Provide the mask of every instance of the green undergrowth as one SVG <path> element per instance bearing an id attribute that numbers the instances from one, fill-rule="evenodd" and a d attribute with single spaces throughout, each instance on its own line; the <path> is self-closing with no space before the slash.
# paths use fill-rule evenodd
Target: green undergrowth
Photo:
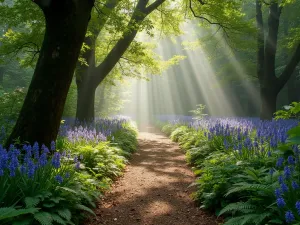
<path id="1" fill-rule="evenodd" d="M 73 135 L 60 136 L 56 142 L 51 144 L 51 149 L 37 144 L 30 146 L 25 146 L 22 150 L 12 148 L 7 151 L 0 147 L 0 225 L 45 225 L 74 224 L 76 225 L 83 224 L 89 215 L 95 216 L 93 210 L 96 206 L 96 201 L 100 200 L 100 196 L 109 189 L 110 185 L 116 178 L 122 174 L 127 163 L 131 156 L 137 149 L 137 136 L 138 132 L 136 126 L 131 122 L 123 122 L 117 125 L 120 127 L 105 138 L 100 135 L 95 135 L 95 138 L 89 138 L 93 131 L 76 131 Z"/>
<path id="2" fill-rule="evenodd" d="M 288 131 L 288 139 L 286 143 L 271 148 L 270 142 L 263 143 L 261 149 L 269 149 L 265 153 L 254 150 L 250 150 L 245 147 L 234 146 L 240 150 L 238 151 L 232 147 L 226 147 L 227 143 L 233 143 L 234 136 L 222 135 L 209 135 L 209 131 L 205 129 L 195 129 L 181 124 L 168 124 L 160 127 L 163 132 L 170 137 L 173 141 L 178 143 L 185 153 L 187 163 L 192 166 L 193 173 L 198 177 L 193 185 L 197 185 L 197 190 L 192 196 L 199 206 L 199 207 L 210 211 L 224 218 L 224 225 L 238 225 L 247 224 L 264 225 L 287 224 L 300 224 L 300 199 L 299 186 L 300 162 L 295 159 L 299 156 L 300 132 L 300 126 L 296 127 Z M 255 129 L 248 136 L 253 144 L 255 142 Z M 283 203 L 277 203 L 283 199 Z M 245 137 L 242 141 L 246 141 Z"/>

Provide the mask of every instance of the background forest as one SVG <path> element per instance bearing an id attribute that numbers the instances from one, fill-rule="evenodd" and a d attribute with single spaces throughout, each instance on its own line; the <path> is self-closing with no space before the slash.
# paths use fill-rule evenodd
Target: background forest
<path id="1" fill-rule="evenodd" d="M 0 0 L 0 217 L 0 224 L 82 224 L 86 219 L 86 213 L 94 215 L 95 203 L 115 179 L 121 175 L 130 157 L 138 148 L 138 128 L 143 129 L 151 124 L 159 128 L 185 151 L 187 161 L 197 176 L 195 199 L 201 207 L 221 216 L 226 224 L 300 224 L 299 178 L 300 166 L 299 162 L 300 66 L 300 2 L 295 0 L 70 0 Z"/>

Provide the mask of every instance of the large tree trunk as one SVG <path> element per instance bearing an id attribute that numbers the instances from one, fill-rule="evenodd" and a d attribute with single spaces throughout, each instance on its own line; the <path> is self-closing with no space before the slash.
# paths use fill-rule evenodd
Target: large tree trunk
<path id="1" fill-rule="evenodd" d="M 66 98 L 72 79 L 76 64 L 85 35 L 92 8 L 94 3 L 92 0 L 62 0 L 58 1 L 54 0 L 43 1 L 36 0 L 35 2 L 43 10 L 46 21 L 46 31 L 41 51 L 29 89 L 18 119 L 14 128 L 10 136 L 7 141 L 6 146 L 18 139 L 21 142 L 27 141 L 31 143 L 36 141 L 42 144 L 49 145 L 51 141 L 56 140 L 60 124 L 62 114 Z"/>
<path id="2" fill-rule="evenodd" d="M 276 101 L 278 93 L 273 89 L 271 88 L 260 88 L 261 104 L 261 109 L 260 118 L 264 120 L 272 120 L 274 112 L 276 111 Z"/>

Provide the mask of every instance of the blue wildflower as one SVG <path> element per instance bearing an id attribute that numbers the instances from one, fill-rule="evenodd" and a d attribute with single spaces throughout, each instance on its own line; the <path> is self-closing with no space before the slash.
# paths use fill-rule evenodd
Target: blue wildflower
<path id="1" fill-rule="evenodd" d="M 299 189 L 299 186 L 296 181 L 292 181 L 292 187 L 294 190 Z"/>
<path id="2" fill-rule="evenodd" d="M 289 156 L 287 160 L 290 165 L 294 165 L 295 164 L 295 160 L 293 156 Z"/>
<path id="3" fill-rule="evenodd" d="M 284 169 L 284 176 L 287 180 L 288 179 L 291 177 L 291 171 L 289 167 L 287 166 L 285 166 Z"/>
<path id="4" fill-rule="evenodd" d="M 75 166 L 75 169 L 80 169 L 80 162 L 78 161 Z"/>
<path id="5" fill-rule="evenodd" d="M 281 174 L 278 178 L 279 183 L 282 184 L 284 181 L 283 176 Z"/>
<path id="6" fill-rule="evenodd" d="M 298 215 L 300 215 L 300 201 L 297 201 L 295 205 L 295 206 L 297 210 Z"/>
<path id="7" fill-rule="evenodd" d="M 286 204 L 283 198 L 281 197 L 276 200 L 276 201 L 279 208 L 283 208 Z"/>
<path id="8" fill-rule="evenodd" d="M 280 189 L 277 188 L 275 191 L 275 194 L 276 198 L 280 198 L 282 193 Z"/>
<path id="9" fill-rule="evenodd" d="M 60 185 L 63 181 L 63 178 L 59 175 L 57 175 L 56 174 L 55 179 Z"/>
<path id="10" fill-rule="evenodd" d="M 33 178 L 34 173 L 36 168 L 35 165 L 31 159 L 28 161 L 28 169 L 27 173 L 29 178 Z"/>
<path id="11" fill-rule="evenodd" d="M 39 146 L 37 142 L 35 142 L 32 148 L 34 156 L 34 158 L 38 160 L 39 158 Z"/>
<path id="12" fill-rule="evenodd" d="M 281 189 L 283 193 L 286 192 L 288 192 L 288 186 L 284 183 L 283 183 L 279 186 L 281 186 Z"/>
<path id="13" fill-rule="evenodd" d="M 292 223 L 295 219 L 295 218 L 292 212 L 290 210 L 285 213 L 285 218 L 287 223 Z"/>
<path id="14" fill-rule="evenodd" d="M 51 144 L 51 151 L 55 151 L 56 147 L 56 145 L 54 141 L 52 141 Z"/>
<path id="15" fill-rule="evenodd" d="M 60 153 L 56 152 L 55 152 L 52 158 L 52 164 L 55 168 L 59 168 L 60 166 Z"/>
<path id="16" fill-rule="evenodd" d="M 277 162 L 276 165 L 276 167 L 281 167 L 283 165 L 284 159 L 283 157 L 280 157 Z"/>

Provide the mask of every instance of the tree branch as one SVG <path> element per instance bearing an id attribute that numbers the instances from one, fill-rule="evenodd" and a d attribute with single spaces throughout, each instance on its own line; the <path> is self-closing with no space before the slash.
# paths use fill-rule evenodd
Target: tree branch
<path id="1" fill-rule="evenodd" d="M 192 6 L 192 0 L 189 0 L 189 7 L 194 17 L 204 20 L 210 24 L 213 25 L 217 25 L 222 28 L 227 37 L 229 36 L 226 30 L 227 29 L 231 29 L 223 24 L 217 22 L 213 22 L 211 21 L 207 18 L 196 14 Z M 203 1 L 198 0 L 202 5 L 205 4 Z"/>
<path id="2" fill-rule="evenodd" d="M 146 8 L 144 12 L 147 16 L 148 15 L 153 11 L 159 7 L 164 1 L 165 3 L 165 0 L 156 0 L 156 1 L 152 3 L 152 4 L 147 7 Z"/>
<path id="3" fill-rule="evenodd" d="M 277 88 L 279 88 L 279 90 L 284 86 L 291 76 L 298 64 L 299 64 L 300 60 L 300 43 L 299 43 L 292 57 L 282 73 L 277 79 Z"/>

